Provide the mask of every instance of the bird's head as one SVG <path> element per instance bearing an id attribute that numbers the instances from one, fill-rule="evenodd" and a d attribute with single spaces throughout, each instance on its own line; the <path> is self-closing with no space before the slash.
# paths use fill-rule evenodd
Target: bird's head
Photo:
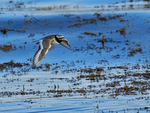
<path id="1" fill-rule="evenodd" d="M 59 35 L 55 35 L 55 38 L 58 43 L 63 46 L 71 50 L 72 50 L 72 49 L 69 43 L 64 37 L 65 36 Z"/>

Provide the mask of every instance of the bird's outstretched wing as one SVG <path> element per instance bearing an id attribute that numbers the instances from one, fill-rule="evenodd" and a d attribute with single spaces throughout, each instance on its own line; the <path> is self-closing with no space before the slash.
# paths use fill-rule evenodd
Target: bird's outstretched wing
<path id="1" fill-rule="evenodd" d="M 33 58 L 33 66 L 36 66 L 42 59 L 47 53 L 51 46 L 52 45 L 44 40 L 40 40 L 39 43 L 39 47 L 35 54 Z"/>
<path id="2" fill-rule="evenodd" d="M 60 41 L 60 45 L 61 45 L 71 50 L 72 50 L 72 49 L 68 41 L 66 39 L 64 40 L 61 42 Z"/>

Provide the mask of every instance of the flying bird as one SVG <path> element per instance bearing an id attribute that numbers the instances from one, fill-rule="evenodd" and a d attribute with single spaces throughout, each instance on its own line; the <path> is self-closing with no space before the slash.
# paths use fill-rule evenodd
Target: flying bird
<path id="1" fill-rule="evenodd" d="M 71 50 L 72 50 L 72 49 L 69 43 L 64 37 L 65 36 L 59 35 L 50 35 L 48 36 L 47 36 L 38 41 L 39 43 L 39 47 L 35 54 L 33 58 L 33 66 L 36 66 L 42 59 L 47 53 L 48 51 L 51 47 L 51 45 L 55 45 L 59 44 Z"/>

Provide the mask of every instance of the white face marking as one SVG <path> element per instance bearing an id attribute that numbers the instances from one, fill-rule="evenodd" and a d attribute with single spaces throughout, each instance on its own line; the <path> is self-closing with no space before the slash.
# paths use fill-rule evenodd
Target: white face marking
<path id="1" fill-rule="evenodd" d="M 63 41 L 64 37 L 65 36 L 60 35 L 56 35 L 56 39 L 55 37 L 54 39 L 51 43 L 52 45 L 56 45 L 60 43 L 62 39 Z M 60 41 L 60 42 L 59 43 L 59 41 Z"/>
<path id="2" fill-rule="evenodd" d="M 56 35 L 57 38 L 64 38 L 64 36 L 60 35 Z"/>

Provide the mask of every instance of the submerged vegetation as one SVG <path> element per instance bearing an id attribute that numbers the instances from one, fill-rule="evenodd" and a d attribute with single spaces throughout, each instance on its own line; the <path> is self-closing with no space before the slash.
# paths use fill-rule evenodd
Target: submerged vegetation
<path id="1" fill-rule="evenodd" d="M 138 52 L 142 52 L 142 48 L 135 49 L 129 48 L 130 52 L 129 51 L 129 56 L 132 56 Z"/>
<path id="2" fill-rule="evenodd" d="M 6 34 L 8 30 L 5 28 L 4 28 L 0 31 L 4 34 Z"/>
<path id="3" fill-rule="evenodd" d="M 5 52 L 9 52 L 11 50 L 15 50 L 16 48 L 16 46 L 10 43 L 11 44 L 6 44 L 0 45 L 0 50 L 4 51 Z"/>
<path id="4" fill-rule="evenodd" d="M 97 36 L 97 34 L 89 32 L 84 32 L 85 35 Z"/>
<path id="5" fill-rule="evenodd" d="M 46 71 L 51 71 L 51 73 L 56 74 L 58 75 L 51 77 L 48 75 L 49 76 L 46 81 L 53 80 L 62 81 L 66 83 L 66 84 L 71 82 L 72 86 L 68 88 L 59 87 L 62 85 L 60 84 L 54 84 L 53 88 L 45 88 L 44 92 L 42 89 L 37 90 L 33 89 L 31 91 L 32 85 L 29 91 L 25 88 L 28 87 L 23 85 L 23 90 L 17 91 L 1 91 L 0 94 L 2 96 L 6 96 L 10 97 L 16 95 L 42 95 L 44 94 L 49 95 L 48 98 L 53 98 L 53 97 L 57 98 L 69 96 L 70 97 L 75 96 L 79 94 L 86 98 L 90 95 L 92 95 L 95 97 L 99 98 L 103 98 L 109 96 L 109 98 L 116 98 L 116 99 L 120 96 L 134 95 L 138 95 L 140 93 L 139 92 L 144 95 L 148 95 L 146 99 L 149 99 L 148 94 L 149 96 L 150 85 L 148 81 L 146 80 L 150 79 L 150 73 L 148 70 L 150 67 L 150 65 L 144 65 L 140 66 L 139 64 L 133 65 L 132 64 L 128 65 L 117 66 L 105 68 L 98 67 L 92 68 L 77 68 L 72 65 L 72 62 L 66 62 L 62 61 L 62 64 L 54 63 L 56 64 L 44 64 L 36 68 L 32 68 L 32 70 L 34 70 L 38 69 L 39 71 L 45 69 L 43 70 L 49 69 Z M 10 71 L 12 75 L 18 76 L 22 75 L 21 72 L 25 74 L 31 70 L 31 65 L 28 63 L 22 63 L 11 61 L 1 64 L 0 65 L 0 70 L 2 71 L 11 69 L 11 71 Z M 34 84 L 40 82 L 40 78 L 37 77 L 37 76 L 31 77 L 25 80 L 29 83 L 31 84 L 34 83 Z M 71 77 L 67 78 L 66 78 L 62 76 L 60 78 L 58 77 L 63 71 L 63 74 L 68 73 L 79 73 Z M 17 81 L 21 81 L 19 79 L 17 80 L 12 78 L 12 80 L 7 80 L 8 84 L 9 83 Z M 81 81 L 86 81 L 86 83 L 90 82 L 91 84 L 84 85 L 84 88 L 82 84 L 85 84 Z M 139 68 L 145 70 L 145 72 L 138 72 Z M 70 69 L 63 67 L 65 62 L 65 66 L 69 65 Z M 5 74 L 2 78 L 7 78 L 9 74 Z M 13 70 L 16 68 L 20 69 L 17 71 Z M 78 62 L 79 64 L 79 61 L 75 61 Z M 141 79 L 142 76 L 142 81 Z M 129 80 L 127 79 L 130 78 Z"/>
<path id="6" fill-rule="evenodd" d="M 120 28 L 120 33 L 121 35 L 125 35 L 126 31 L 125 33 L 126 29 L 124 26 L 124 28 Z"/>

